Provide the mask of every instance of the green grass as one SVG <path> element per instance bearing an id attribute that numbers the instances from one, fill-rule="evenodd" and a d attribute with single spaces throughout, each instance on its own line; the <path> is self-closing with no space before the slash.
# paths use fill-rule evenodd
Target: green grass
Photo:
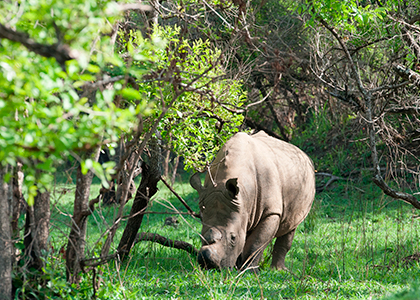
<path id="1" fill-rule="evenodd" d="M 402 293 L 402 299 L 420 299 L 408 297 L 420 294 L 416 286 L 416 278 L 420 278 L 420 265 L 417 261 L 405 262 L 404 258 L 419 251 L 419 231 L 420 219 L 412 218 L 417 212 L 401 201 L 394 201 L 381 193 L 376 186 L 361 182 L 335 182 L 332 188 L 316 196 L 313 208 L 307 219 L 298 228 L 292 248 L 286 259 L 287 271 L 274 271 L 269 269 L 271 244 L 267 249 L 261 264 L 261 272 L 256 275 L 251 272 L 241 273 L 235 270 L 209 271 L 200 269 L 194 257 L 183 251 L 173 249 L 149 242 L 137 243 L 126 262 L 113 261 L 100 267 L 103 271 L 103 283 L 96 293 L 98 299 L 308 299 L 380 299 L 391 294 Z M 90 299 L 93 293 L 92 282 L 93 272 L 86 273 L 80 286 L 68 287 L 65 281 L 64 261 L 57 252 L 66 242 L 69 230 L 70 218 L 67 214 L 72 212 L 74 186 L 61 184 L 56 187 L 53 197 L 51 240 L 54 250 L 50 253 L 46 270 L 50 277 L 49 288 L 44 292 L 53 299 L 53 291 L 59 299 Z M 155 232 L 173 239 L 183 240 L 193 244 L 198 248 L 200 244 L 198 234 L 201 229 L 200 222 L 188 216 L 178 217 L 179 227 L 164 226 L 165 215 L 147 214 L 144 218 L 141 231 Z M 117 207 L 100 207 L 89 217 L 87 250 L 89 256 L 97 255 L 104 240 L 99 238 L 110 225 Z M 185 211 L 182 205 L 162 184 L 159 192 L 153 200 L 148 211 L 170 211 L 171 206 L 180 211 Z M 175 188 L 194 210 L 198 211 L 196 195 L 185 179 L 183 184 L 177 183 Z M 125 224 L 122 222 L 111 251 L 115 250 Z M 100 185 L 92 185 L 92 197 L 97 195 Z M 130 202 L 126 208 L 125 216 L 129 214 Z M 65 188 L 67 193 L 62 193 Z"/>

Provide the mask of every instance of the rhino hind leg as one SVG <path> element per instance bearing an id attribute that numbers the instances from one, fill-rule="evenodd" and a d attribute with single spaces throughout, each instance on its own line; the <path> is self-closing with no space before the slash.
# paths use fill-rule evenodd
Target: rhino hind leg
<path id="1" fill-rule="evenodd" d="M 258 268 L 259 262 L 264 251 L 267 246 L 272 240 L 277 232 L 280 221 L 280 217 L 277 215 L 270 215 L 263 220 L 247 237 L 245 245 L 242 253 L 237 263 L 237 267 L 242 270 L 249 269 L 254 269 Z"/>
<path id="2" fill-rule="evenodd" d="M 271 268 L 279 270 L 287 270 L 286 266 L 285 265 L 285 257 L 292 245 L 293 237 L 294 239 L 295 230 L 292 231 L 282 236 L 278 237 L 277 238 L 273 248 L 272 259 Z"/>

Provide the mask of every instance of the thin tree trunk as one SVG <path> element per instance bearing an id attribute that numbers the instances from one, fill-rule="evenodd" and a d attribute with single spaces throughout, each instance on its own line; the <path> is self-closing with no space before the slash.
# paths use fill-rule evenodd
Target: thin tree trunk
<path id="1" fill-rule="evenodd" d="M 86 242 L 87 216 L 90 215 L 89 200 L 90 189 L 92 181 L 94 175 L 92 171 L 88 171 L 84 176 L 82 173 L 81 166 L 80 163 L 77 169 L 75 201 L 74 202 L 74 210 L 72 220 L 72 225 L 66 251 L 66 274 L 67 280 L 71 283 L 80 283 L 80 275 L 81 270 L 79 261 L 84 258 Z M 93 159 L 97 162 L 99 155 L 100 149 L 99 147 L 93 151 Z"/>
<path id="2" fill-rule="evenodd" d="M 146 210 L 149 200 L 157 191 L 157 184 L 160 179 L 159 164 L 159 146 L 155 140 L 151 140 L 150 145 L 151 154 L 149 166 L 143 162 L 142 169 L 142 176 L 141 181 L 136 193 L 130 213 L 130 218 L 129 218 L 118 247 L 118 252 L 123 259 L 127 257 L 135 241 L 137 233 L 142 224 L 143 214 L 138 213 Z"/>
<path id="3" fill-rule="evenodd" d="M 35 198 L 34 207 L 34 214 L 36 225 L 37 233 L 36 238 L 39 248 L 42 252 L 44 250 L 47 252 L 49 249 L 48 236 L 49 238 L 50 216 L 50 193 L 47 191 L 41 193 L 39 192 Z"/>
<path id="4" fill-rule="evenodd" d="M 151 13 L 149 24 L 150 30 L 151 33 L 152 31 L 154 26 L 158 25 L 158 20 L 159 14 L 157 9 L 159 5 L 159 0 L 151 0 L 150 3 L 153 8 L 152 12 Z"/>
<path id="5" fill-rule="evenodd" d="M 24 246 L 25 244 L 25 255 L 29 266 L 41 271 L 44 266 L 44 261 L 42 258 L 42 252 L 47 252 L 49 247 L 48 244 L 49 231 L 50 215 L 50 192 L 38 190 L 37 194 L 34 199 L 34 205 L 27 208 L 26 216 Z"/>
<path id="6" fill-rule="evenodd" d="M 18 162 L 14 171 L 12 183 L 13 185 L 13 189 L 12 212 L 12 220 L 11 224 L 12 228 L 12 238 L 16 240 L 19 238 L 18 220 L 20 216 L 20 213 L 24 205 L 23 200 L 23 196 L 22 189 L 24 176 L 22 170 L 22 164 Z"/>
<path id="7" fill-rule="evenodd" d="M 5 300 L 12 299 L 12 252 L 13 246 L 11 236 L 10 203 L 9 205 L 8 193 L 9 187 L 5 180 L 5 176 L 9 170 L 9 166 L 0 166 L 0 298 Z"/>
<path id="8" fill-rule="evenodd" d="M 174 185 L 177 173 L 177 171 L 179 163 L 180 158 L 178 154 L 175 159 L 174 166 L 173 165 L 173 170 L 171 180 L 172 187 Z"/>
<path id="9" fill-rule="evenodd" d="M 24 242 L 25 252 L 25 256 L 24 258 L 28 268 L 33 268 L 37 270 L 42 270 L 42 263 L 40 251 L 36 238 L 37 231 L 34 213 L 34 207 L 29 205 L 26 212 L 25 223 Z"/>
<path id="10" fill-rule="evenodd" d="M 168 149 L 167 148 L 165 155 L 163 170 L 163 176 L 166 178 L 168 178 L 169 174 L 169 170 L 170 156 L 171 151 Z"/>

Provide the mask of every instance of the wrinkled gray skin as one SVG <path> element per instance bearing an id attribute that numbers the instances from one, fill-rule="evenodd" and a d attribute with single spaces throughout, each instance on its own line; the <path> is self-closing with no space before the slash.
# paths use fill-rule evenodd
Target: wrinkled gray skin
<path id="1" fill-rule="evenodd" d="M 315 177 L 313 163 L 306 154 L 293 145 L 271 137 L 262 131 L 254 135 L 239 133 L 232 137 L 220 150 L 210 168 L 211 177 L 208 172 L 203 187 L 198 174 L 193 175 L 190 180 L 191 185 L 199 192 L 199 203 L 203 226 L 202 231 L 202 247 L 199 252 L 198 259 L 200 265 L 206 268 L 227 268 L 235 266 L 240 269 L 257 268 L 264 249 L 273 239 L 277 238 L 274 247 L 271 267 L 277 269 L 285 269 L 285 256 L 290 249 L 296 228 L 307 216 L 314 198 L 315 190 Z"/>

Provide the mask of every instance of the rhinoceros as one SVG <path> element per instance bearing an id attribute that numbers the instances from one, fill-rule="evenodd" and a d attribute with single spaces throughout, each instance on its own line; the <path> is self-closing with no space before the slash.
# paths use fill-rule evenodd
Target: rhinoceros
<path id="1" fill-rule="evenodd" d="M 275 269 L 285 269 L 285 256 L 291 247 L 296 228 L 305 218 L 309 212 L 315 195 L 315 175 L 312 161 L 303 151 L 293 145 L 269 136 L 265 132 L 261 131 L 256 134 L 237 133 L 227 141 L 211 164 L 203 186 L 198 172 L 190 178 L 190 183 L 194 189 L 198 191 L 200 212 L 202 220 L 202 230 L 201 234 L 202 246 L 198 255 L 198 263 L 205 268 L 230 268 L 235 266 L 239 269 L 257 269 L 259 262 L 264 250 L 271 241 L 276 238 L 273 250 L 271 267 Z"/>

